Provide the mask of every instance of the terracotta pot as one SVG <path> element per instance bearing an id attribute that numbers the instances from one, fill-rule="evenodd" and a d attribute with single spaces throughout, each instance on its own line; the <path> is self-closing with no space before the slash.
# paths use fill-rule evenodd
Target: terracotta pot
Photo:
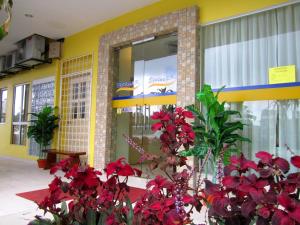
<path id="1" fill-rule="evenodd" d="M 47 160 L 45 159 L 38 159 L 37 161 L 39 169 L 40 168 L 45 169 L 47 165 Z"/>

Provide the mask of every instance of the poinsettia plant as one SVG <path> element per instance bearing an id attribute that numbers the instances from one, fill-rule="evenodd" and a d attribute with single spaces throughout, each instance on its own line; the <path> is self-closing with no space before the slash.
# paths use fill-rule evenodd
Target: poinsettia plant
<path id="1" fill-rule="evenodd" d="M 127 184 L 128 176 L 141 176 L 141 171 L 132 167 L 125 162 L 124 158 L 120 158 L 117 161 L 109 163 L 105 169 L 107 178 L 106 182 L 100 179 L 101 172 L 89 166 L 85 166 L 73 165 L 72 160 L 68 159 L 62 161 L 52 168 L 50 174 L 56 174 L 54 180 L 50 183 L 49 188 L 50 194 L 42 202 L 38 203 L 40 209 L 44 209 L 45 213 L 49 212 L 53 215 L 56 222 L 53 224 L 68 225 L 93 225 L 102 224 L 109 225 L 132 224 L 133 214 L 132 205 L 128 196 L 130 188 Z M 30 224 L 38 224 L 45 224 L 46 219 L 38 218 Z M 70 200 L 67 207 L 66 203 L 58 204 L 66 200 L 66 193 Z M 57 176 L 57 171 L 63 171 L 64 177 Z"/>
<path id="2" fill-rule="evenodd" d="M 255 155 L 259 159 L 258 163 L 246 159 L 242 153 L 240 156 L 232 156 L 230 159 L 230 164 L 224 168 L 224 177 L 221 184 L 214 184 L 208 180 L 205 181 L 206 186 L 204 192 L 206 196 L 206 200 L 211 204 L 208 212 L 209 216 L 210 224 L 242 224 L 244 225 L 256 223 L 258 225 L 296 225 L 300 224 L 300 203 L 299 199 L 300 189 L 300 172 L 293 173 L 289 173 L 290 168 L 290 164 L 286 159 L 280 157 L 276 157 L 267 152 L 261 151 Z M 291 163 L 295 167 L 300 168 L 300 156 L 292 156 Z"/>

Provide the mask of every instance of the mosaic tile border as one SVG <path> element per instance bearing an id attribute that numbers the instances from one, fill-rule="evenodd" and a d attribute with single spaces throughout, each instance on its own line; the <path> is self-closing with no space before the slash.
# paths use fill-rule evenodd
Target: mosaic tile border
<path id="1" fill-rule="evenodd" d="M 158 17 L 141 22 L 130 26 L 124 27 L 116 31 L 104 35 L 100 38 L 98 66 L 99 65 L 97 90 L 96 109 L 96 124 L 95 139 L 94 166 L 97 168 L 104 168 L 105 164 L 109 162 L 111 158 L 111 139 L 113 122 L 112 104 L 113 90 L 112 86 L 115 69 L 114 68 L 115 60 L 113 52 L 114 48 L 129 44 L 134 41 L 141 40 L 154 35 L 156 36 L 166 34 L 177 31 L 178 35 L 178 58 L 177 105 L 182 106 L 188 105 L 194 103 L 195 99 L 195 95 L 200 78 L 197 66 L 198 51 L 197 42 L 198 6 L 192 7 L 180 10 Z"/>

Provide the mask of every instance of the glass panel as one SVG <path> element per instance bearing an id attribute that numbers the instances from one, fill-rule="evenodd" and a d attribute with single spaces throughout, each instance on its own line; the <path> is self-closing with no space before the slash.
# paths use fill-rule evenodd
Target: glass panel
<path id="1" fill-rule="evenodd" d="M 13 121 L 16 122 L 20 122 L 21 120 L 21 111 L 22 107 L 23 103 L 22 105 L 22 100 L 23 86 L 18 86 L 16 87 L 15 88 L 14 105 Z"/>
<path id="2" fill-rule="evenodd" d="M 13 118 L 13 122 L 27 122 L 28 108 L 28 99 L 29 89 L 29 85 L 19 85 L 14 88 L 14 99 Z"/>
<path id="3" fill-rule="evenodd" d="M 74 100 L 78 99 L 79 85 L 78 83 L 74 83 L 73 86 L 73 95 L 72 96 L 73 100 Z"/>
<path id="4" fill-rule="evenodd" d="M 0 106 L 1 110 L 0 115 L 1 115 L 0 122 L 3 123 L 5 122 L 6 118 L 6 112 L 7 96 L 7 90 L 2 90 L 0 94 L 1 98 L 1 108 Z"/>
<path id="5" fill-rule="evenodd" d="M 176 94 L 177 86 L 177 35 L 170 35 L 172 36 L 163 37 L 155 39 L 155 40 L 136 45 L 133 46 L 133 51 L 132 55 L 134 64 L 134 76 L 140 76 L 141 72 L 144 79 L 139 79 L 143 82 L 142 89 L 136 93 L 137 95 L 141 93 L 145 96 L 150 95 L 155 95 Z"/>
<path id="6" fill-rule="evenodd" d="M 143 114 L 142 107 L 136 106 L 138 107 L 130 107 L 119 109 L 115 109 L 114 111 L 116 114 L 116 122 L 115 133 L 116 131 L 114 145 L 115 158 L 125 157 L 130 164 L 137 164 L 139 159 L 139 153 L 128 145 L 123 135 L 127 135 L 133 139 L 136 143 L 142 146 L 143 124 Z"/>
<path id="7" fill-rule="evenodd" d="M 12 132 L 12 144 L 19 144 L 20 142 L 20 126 L 18 125 L 14 126 L 16 125 L 13 125 Z"/>
<path id="8" fill-rule="evenodd" d="M 125 157 L 130 164 L 138 164 L 140 156 L 136 149 L 132 149 L 127 143 L 124 137 L 124 134 L 130 137 L 148 153 L 158 155 L 160 154 L 160 132 L 153 133 L 151 130 L 151 125 L 156 122 L 151 120 L 151 116 L 153 112 L 158 111 L 167 106 L 161 105 L 144 105 L 144 97 L 158 97 L 164 95 L 175 95 L 177 90 L 177 35 L 171 35 L 157 38 L 151 41 L 146 42 L 123 48 L 116 50 L 116 56 L 117 67 L 116 69 L 117 73 L 114 80 L 115 92 L 113 100 L 133 99 L 130 103 L 123 103 L 125 107 L 114 109 L 115 123 L 113 127 L 113 135 L 112 142 L 114 158 Z M 139 164 L 143 170 L 148 168 L 145 164 L 150 162 L 145 162 L 141 165 Z"/>
<path id="9" fill-rule="evenodd" d="M 73 102 L 72 105 L 72 117 L 73 119 L 77 119 L 78 117 L 78 103 L 77 102 Z"/>
<path id="10" fill-rule="evenodd" d="M 155 40 L 123 48 L 116 50 L 116 56 L 118 64 L 118 74 L 115 80 L 114 99 L 121 99 L 143 97 L 147 95 L 155 95 L 176 94 L 177 86 L 177 35 L 170 35 L 172 36 L 163 37 L 155 39 Z"/>
<path id="11" fill-rule="evenodd" d="M 22 145 L 26 145 L 27 135 L 27 126 L 25 125 L 20 126 L 21 130 L 20 131 L 20 143 L 18 144 Z"/>
<path id="12" fill-rule="evenodd" d="M 80 102 L 80 118 L 83 119 L 85 118 L 85 102 Z"/>
<path id="13" fill-rule="evenodd" d="M 23 85 L 22 96 L 22 102 L 21 117 L 21 121 L 23 122 L 27 122 L 28 114 L 28 105 L 29 97 L 28 99 L 29 95 L 29 85 Z"/>
<path id="14" fill-rule="evenodd" d="M 291 151 L 296 154 L 300 154 L 300 100 L 288 100 L 284 101 L 258 101 L 238 103 L 230 103 L 230 108 L 239 110 L 242 114 L 243 123 L 247 124 L 243 131 L 243 135 L 251 139 L 253 143 L 244 143 L 240 146 L 247 157 L 256 160 L 255 153 L 262 150 L 270 152 L 272 154 L 288 159 L 292 156 Z M 292 150 L 288 151 L 288 146 Z"/>
<path id="15" fill-rule="evenodd" d="M 81 82 L 80 85 L 80 94 L 81 92 L 80 96 L 83 100 L 86 96 L 86 82 Z"/>

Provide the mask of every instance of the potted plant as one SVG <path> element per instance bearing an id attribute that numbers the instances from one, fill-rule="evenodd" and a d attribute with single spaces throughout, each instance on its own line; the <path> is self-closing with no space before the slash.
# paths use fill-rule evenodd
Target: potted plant
<path id="1" fill-rule="evenodd" d="M 28 138 L 33 138 L 39 145 L 39 157 L 37 161 L 38 163 L 39 168 L 45 168 L 46 164 L 47 148 L 51 142 L 53 138 L 54 134 L 54 130 L 58 127 L 58 123 L 59 117 L 55 115 L 54 110 L 54 108 L 49 106 L 45 106 L 40 112 L 36 113 L 30 113 L 33 117 L 34 118 L 30 121 L 31 125 L 28 127 L 28 131 L 27 134 Z"/>

